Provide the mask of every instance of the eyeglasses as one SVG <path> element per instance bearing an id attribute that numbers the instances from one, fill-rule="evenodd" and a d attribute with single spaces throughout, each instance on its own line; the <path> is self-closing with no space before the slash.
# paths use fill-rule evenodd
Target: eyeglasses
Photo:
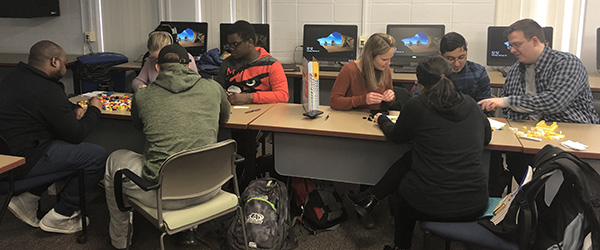
<path id="1" fill-rule="evenodd" d="M 507 47 L 508 50 L 511 50 L 511 48 L 519 49 L 520 46 L 527 41 L 531 40 L 529 39 L 526 40 L 526 41 L 511 43 L 508 44 Z"/>
<path id="2" fill-rule="evenodd" d="M 239 42 L 228 43 L 224 45 L 224 49 L 227 51 L 230 51 L 231 49 L 235 49 L 241 44 L 246 41 L 237 41 Z"/>
<path id="3" fill-rule="evenodd" d="M 460 55 L 458 58 L 454 57 L 444 57 L 449 63 L 453 63 L 457 61 L 463 61 L 467 59 L 467 56 L 465 55 Z"/>

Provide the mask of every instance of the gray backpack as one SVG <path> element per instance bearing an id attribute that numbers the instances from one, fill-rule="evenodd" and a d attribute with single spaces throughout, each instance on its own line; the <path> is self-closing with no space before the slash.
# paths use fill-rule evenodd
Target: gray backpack
<path id="1" fill-rule="evenodd" d="M 289 202 L 287 189 L 284 183 L 273 178 L 268 177 L 264 177 L 251 182 L 241 195 L 242 200 L 244 203 L 244 212 L 248 237 L 248 247 L 251 249 L 289 249 L 295 247 L 294 237 L 291 231 L 291 221 L 289 211 Z M 231 249 L 244 249 L 243 237 L 240 220 L 236 217 L 231 224 L 227 234 L 227 242 Z"/>

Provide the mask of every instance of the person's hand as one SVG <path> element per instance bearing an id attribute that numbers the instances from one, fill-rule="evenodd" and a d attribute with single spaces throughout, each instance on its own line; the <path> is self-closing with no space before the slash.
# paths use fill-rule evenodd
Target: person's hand
<path id="1" fill-rule="evenodd" d="M 504 100 L 504 98 L 487 98 L 489 99 L 485 99 L 478 102 L 479 105 L 481 105 L 482 110 L 489 111 L 493 110 L 497 108 L 501 108 L 505 107 Z"/>
<path id="2" fill-rule="evenodd" d="M 378 119 L 380 115 L 381 117 L 382 113 L 378 113 L 374 115 L 373 122 L 376 122 L 374 123 L 378 124 Z"/>
<path id="3" fill-rule="evenodd" d="M 386 102 L 391 102 L 395 100 L 395 94 L 393 90 L 391 89 L 387 89 L 383 94 L 383 101 Z"/>
<path id="4" fill-rule="evenodd" d="M 366 96 L 366 104 L 368 105 L 377 104 L 381 103 L 383 99 L 383 95 L 375 92 L 369 92 Z"/>
<path id="5" fill-rule="evenodd" d="M 95 97 L 91 97 L 88 101 L 88 107 L 91 106 L 93 106 L 99 109 L 100 110 L 102 110 L 102 103 L 99 98 Z"/>
<path id="6" fill-rule="evenodd" d="M 76 119 L 79 120 L 83 117 L 86 111 L 86 110 L 80 107 L 73 109 L 75 116 L 76 114 Z"/>
<path id="7" fill-rule="evenodd" d="M 253 101 L 253 94 L 249 93 L 229 93 L 228 99 L 231 104 L 236 105 L 252 103 Z"/>
<path id="8" fill-rule="evenodd" d="M 143 88 L 148 86 L 145 84 L 141 84 L 138 88 L 138 89 Z"/>

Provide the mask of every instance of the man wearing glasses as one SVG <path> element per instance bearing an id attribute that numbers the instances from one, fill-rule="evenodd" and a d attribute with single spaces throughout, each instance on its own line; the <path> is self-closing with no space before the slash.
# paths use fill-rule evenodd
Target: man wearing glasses
<path id="1" fill-rule="evenodd" d="M 286 77 L 281 63 L 274 58 L 264 49 L 260 47 L 255 47 L 256 37 L 255 31 L 252 25 L 246 21 L 240 20 L 231 25 L 228 31 L 226 49 L 231 55 L 223 61 L 220 68 L 217 80 L 226 90 L 229 96 L 228 98 L 232 105 L 236 105 L 252 103 L 272 103 L 287 102 L 289 98 L 287 78 Z"/>
<path id="2" fill-rule="evenodd" d="M 440 43 L 440 53 L 452 66 L 454 73 L 451 77 L 453 83 L 456 89 L 461 92 L 472 97 L 476 102 L 484 99 L 490 98 L 491 94 L 490 85 L 490 80 L 484 66 L 467 60 L 467 43 L 464 37 L 458 33 L 454 32 L 450 32 L 443 36 Z M 416 87 L 413 95 L 419 95 L 418 89 Z"/>
<path id="3" fill-rule="evenodd" d="M 588 80 L 588 74 L 581 60 L 572 54 L 555 50 L 547 46 L 542 27 L 532 19 L 522 19 L 509 26 L 505 33 L 507 34 L 510 50 L 516 57 L 518 61 L 508 70 L 505 84 L 500 98 L 491 98 L 482 100 L 478 102 L 484 110 L 488 111 L 502 107 L 505 118 L 515 120 L 541 120 L 563 122 L 595 124 L 599 124 L 599 117 L 593 106 L 593 99 Z M 506 152 L 506 163 L 510 172 L 517 180 L 521 180 L 525 174 L 526 166 L 531 163 L 533 155 Z"/>
<path id="4" fill-rule="evenodd" d="M 497 108 L 503 108 L 505 118 L 515 120 L 541 120 L 578 123 L 590 123 L 595 124 L 599 123 L 598 115 L 593 106 L 593 99 L 588 80 L 588 74 L 581 60 L 572 54 L 554 50 L 547 46 L 542 27 L 532 19 L 522 19 L 512 24 L 506 31 L 509 42 L 510 50 L 518 60 L 508 71 L 501 98 L 492 98 L 479 101 L 483 109 L 488 111 Z"/>

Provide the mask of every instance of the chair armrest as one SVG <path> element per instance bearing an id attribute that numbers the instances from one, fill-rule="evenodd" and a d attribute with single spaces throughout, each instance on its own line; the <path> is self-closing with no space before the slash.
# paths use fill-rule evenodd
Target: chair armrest
<path id="1" fill-rule="evenodd" d="M 245 161 L 245 158 L 242 156 L 236 153 L 235 156 L 234 162 L 236 165 Z"/>
<path id="2" fill-rule="evenodd" d="M 132 207 L 126 207 L 123 197 L 123 186 L 122 188 L 123 180 L 123 175 L 125 175 L 128 179 L 132 181 L 142 189 L 145 191 L 156 189 L 159 187 L 158 183 L 155 183 L 145 180 L 128 169 L 121 169 L 116 172 L 114 178 L 114 190 L 116 202 L 118 206 L 120 211 L 124 212 L 129 211 Z"/>

